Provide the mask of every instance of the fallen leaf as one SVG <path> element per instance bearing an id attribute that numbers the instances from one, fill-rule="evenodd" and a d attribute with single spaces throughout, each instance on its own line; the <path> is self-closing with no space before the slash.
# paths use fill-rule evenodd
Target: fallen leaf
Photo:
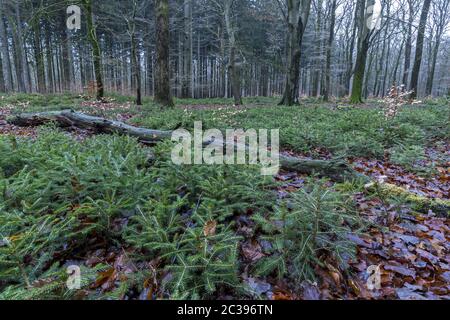
<path id="1" fill-rule="evenodd" d="M 211 220 L 207 222 L 203 229 L 203 232 L 206 237 L 210 236 L 214 236 L 216 234 L 217 222 L 212 220 Z"/>

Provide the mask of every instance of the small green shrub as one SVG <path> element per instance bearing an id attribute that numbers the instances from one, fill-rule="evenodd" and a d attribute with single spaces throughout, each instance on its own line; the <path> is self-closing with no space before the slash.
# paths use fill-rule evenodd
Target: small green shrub
<path id="1" fill-rule="evenodd" d="M 263 239 L 270 241 L 273 245 L 271 255 L 260 260 L 255 266 L 254 273 L 259 276 L 275 273 L 279 278 L 288 277 L 297 284 L 306 279 L 315 279 L 314 266 L 323 264 L 320 259 L 321 253 L 326 252 L 334 257 L 340 264 L 345 265 L 346 257 L 355 255 L 355 246 L 347 239 L 347 235 L 360 225 L 361 221 L 353 210 L 353 203 L 351 199 L 335 191 L 329 189 L 322 184 L 310 183 L 305 189 L 293 194 L 273 215 L 267 216 L 256 215 L 255 220 L 266 234 Z"/>

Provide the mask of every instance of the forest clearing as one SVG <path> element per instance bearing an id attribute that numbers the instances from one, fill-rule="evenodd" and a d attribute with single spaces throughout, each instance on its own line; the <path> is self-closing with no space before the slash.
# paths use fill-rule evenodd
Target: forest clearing
<path id="1" fill-rule="evenodd" d="M 37 1 L 3 0 L 0 9 L 0 300 L 450 300 L 450 18 L 450 4 L 444 0 L 349 1 L 295 0 L 224 0 L 220 2 L 199 0 L 67 1 L 41 0 Z"/>

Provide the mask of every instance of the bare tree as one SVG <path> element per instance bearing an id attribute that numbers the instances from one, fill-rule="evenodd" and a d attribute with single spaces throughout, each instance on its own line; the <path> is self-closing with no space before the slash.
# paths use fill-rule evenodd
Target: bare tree
<path id="1" fill-rule="evenodd" d="M 427 79 L 426 91 L 426 95 L 431 95 L 433 90 L 433 85 L 435 76 L 436 64 L 440 46 L 441 44 L 443 34 L 446 32 L 448 25 L 450 21 L 450 2 L 446 0 L 436 0 L 432 2 L 431 11 L 434 35 L 434 45 L 432 48 L 432 55 L 428 58 L 431 59 L 430 68 Z"/>
<path id="2" fill-rule="evenodd" d="M 373 12 L 369 12 L 368 8 L 373 8 L 376 0 L 358 0 L 358 28 L 359 32 L 358 36 L 357 55 L 356 61 L 354 69 L 352 90 L 351 99 L 351 103 L 362 103 L 363 85 L 366 66 L 367 56 L 370 44 L 370 39 L 374 29 L 371 29 L 369 23 L 373 16 Z"/>
<path id="3" fill-rule="evenodd" d="M 332 0 L 332 2 L 330 12 L 330 22 L 328 42 L 327 46 L 326 69 L 326 87 L 325 89 L 324 100 L 328 102 L 331 94 L 331 66 L 332 50 L 334 38 L 336 17 L 337 1 L 338 0 Z"/>
<path id="4" fill-rule="evenodd" d="M 301 54 L 301 48 L 303 37 L 308 21 L 311 8 L 311 0 L 286 0 L 287 12 L 285 15 L 285 19 L 288 27 L 287 52 L 287 57 L 286 80 L 283 98 L 280 103 L 280 105 L 292 105 L 298 102 L 299 81 Z"/>
<path id="5" fill-rule="evenodd" d="M 416 45 L 416 51 L 412 73 L 411 80 L 410 89 L 412 92 L 411 98 L 413 99 L 418 96 L 418 86 L 419 74 L 421 66 L 423 53 L 423 48 L 425 32 L 426 24 L 430 8 L 431 0 L 424 0 L 424 4 L 422 10 L 418 32 L 417 40 Z"/>

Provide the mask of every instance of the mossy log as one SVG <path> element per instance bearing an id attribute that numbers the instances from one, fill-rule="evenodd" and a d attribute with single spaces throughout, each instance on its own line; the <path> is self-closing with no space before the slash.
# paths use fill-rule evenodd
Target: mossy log
<path id="1" fill-rule="evenodd" d="M 384 196 L 394 196 L 403 197 L 407 202 L 412 204 L 415 210 L 420 211 L 418 212 L 426 213 L 430 210 L 447 218 L 450 214 L 450 200 L 429 198 L 415 194 L 405 189 L 395 185 L 387 183 L 372 182 L 372 183 L 366 185 L 366 189 L 370 192 L 380 192 L 384 194 Z"/>

